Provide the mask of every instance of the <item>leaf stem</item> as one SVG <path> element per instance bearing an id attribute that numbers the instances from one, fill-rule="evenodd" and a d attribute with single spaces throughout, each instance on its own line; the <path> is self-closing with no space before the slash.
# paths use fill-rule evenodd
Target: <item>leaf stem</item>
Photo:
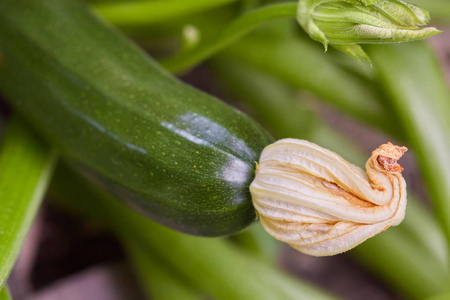
<path id="1" fill-rule="evenodd" d="M 169 300 L 175 299 L 192 300 L 200 300 L 206 296 L 188 284 L 185 279 L 177 274 L 170 268 L 168 268 L 164 261 L 164 258 L 160 258 L 153 253 L 149 253 L 148 248 L 142 247 L 138 241 L 136 241 L 128 235 L 120 235 L 123 245 L 126 249 L 129 257 L 134 267 L 140 276 L 142 284 L 150 299 Z"/>
<path id="2" fill-rule="evenodd" d="M 0 300 L 10 300 L 12 299 L 6 286 L 4 287 L 0 290 Z"/>
<path id="3" fill-rule="evenodd" d="M 13 118 L 9 123 L 3 140 L 3 144 L 0 153 L 0 197 L 1 201 L 0 210 L 0 288 L 3 287 L 19 252 L 21 246 L 39 207 L 52 173 L 56 155 L 17 118 Z"/>
<path id="4" fill-rule="evenodd" d="M 372 59 L 382 85 L 389 95 L 395 111 L 392 115 L 397 116 L 397 123 L 403 123 L 404 127 L 409 129 L 405 133 L 411 146 L 415 150 L 423 176 L 435 208 L 435 212 L 447 237 L 448 250 L 450 250 L 450 157 L 448 153 L 450 146 L 450 139 L 448 135 L 450 131 L 450 94 L 441 69 L 433 51 L 424 43 L 417 42 L 409 44 L 376 46 L 367 47 Z"/>
<path id="5" fill-rule="evenodd" d="M 274 41 L 263 37 L 247 38 L 236 43 L 223 52 L 224 59 L 247 65 L 269 74 L 287 83 L 292 87 L 310 92 L 347 114 L 361 121 L 384 129 L 399 137 L 399 126 L 393 126 L 393 121 L 386 117 L 387 115 L 382 94 L 378 92 L 370 82 L 343 70 L 333 62 L 331 55 L 325 55 L 307 40 L 291 35 L 292 36 Z"/>
<path id="6" fill-rule="evenodd" d="M 235 2 L 238 0 L 217 0 L 213 1 L 209 0 L 174 0 L 172 1 L 149 1 L 129 2 L 125 1 L 113 3 L 104 3 L 92 4 L 91 7 L 100 15 L 111 23 L 117 26 L 144 26 L 163 22 L 167 22 L 185 16 Z"/>
<path id="7" fill-rule="evenodd" d="M 161 63 L 165 68 L 172 72 L 177 73 L 190 68 L 212 56 L 244 36 L 257 27 L 257 26 L 274 19 L 296 16 L 297 2 L 289 2 L 281 4 L 271 5 L 249 12 L 238 18 L 229 24 L 226 28 L 213 38 L 201 44 L 197 47 L 191 50 L 180 53 L 172 57 L 162 60 Z"/>
<path id="8" fill-rule="evenodd" d="M 108 195 L 87 185 L 86 181 L 73 174 L 67 167 L 58 170 L 51 187 L 52 195 L 62 204 L 92 218 L 105 222 L 120 236 L 125 235 L 130 236 L 150 253 L 154 253 L 163 258 L 167 265 L 189 280 L 198 289 L 218 300 L 239 299 L 336 299 L 331 296 L 283 273 L 245 251 L 238 248 L 221 238 L 205 238 L 192 236 L 180 233 L 152 222 L 139 215 Z"/>
<path id="9" fill-rule="evenodd" d="M 370 269 L 389 285 L 415 298 L 422 298 L 448 290 L 449 271 L 447 267 L 446 244 L 444 235 L 435 221 L 418 201 L 409 193 L 406 217 L 400 226 L 392 228 L 365 242 L 348 253 L 363 263 L 364 267 Z M 238 96 L 241 103 L 248 106 L 249 110 L 255 117 L 265 119 L 269 130 L 278 138 L 291 137 L 307 139 L 317 143 L 341 154 L 347 159 L 363 167 L 366 159 L 346 138 L 328 126 L 308 108 L 289 86 L 270 75 L 263 73 L 242 64 L 237 64 L 229 60 L 221 61 L 218 57 L 212 61 L 213 70 L 218 73 L 222 82 L 233 92 Z"/>

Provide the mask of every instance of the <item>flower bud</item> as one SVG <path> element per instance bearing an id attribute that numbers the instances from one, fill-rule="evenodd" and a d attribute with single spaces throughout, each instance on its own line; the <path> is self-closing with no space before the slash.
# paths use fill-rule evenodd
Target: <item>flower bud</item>
<path id="1" fill-rule="evenodd" d="M 368 58 L 358 53 L 363 52 L 361 47 L 355 44 L 370 43 L 388 43 L 405 42 L 423 39 L 441 32 L 433 27 L 418 27 L 425 25 L 429 22 L 429 13 L 420 7 L 398 0 L 299 0 L 297 20 L 311 38 L 322 43 L 326 51 L 328 44 L 335 45 L 345 45 L 352 44 L 352 48 L 338 47 L 338 49 L 358 58 Z"/>
<path id="2" fill-rule="evenodd" d="M 366 164 L 366 171 L 346 161 L 335 153 L 307 141 L 294 139 L 283 139 L 265 148 L 261 155 L 255 178 L 250 187 L 254 205 L 263 226 L 268 233 L 304 253 L 316 256 L 325 256 L 337 254 L 348 250 L 393 225 L 397 225 L 404 219 L 406 204 L 406 184 L 401 174 L 402 169 L 396 162 L 407 149 L 403 147 L 394 146 L 390 143 L 382 145 L 373 152 Z"/>

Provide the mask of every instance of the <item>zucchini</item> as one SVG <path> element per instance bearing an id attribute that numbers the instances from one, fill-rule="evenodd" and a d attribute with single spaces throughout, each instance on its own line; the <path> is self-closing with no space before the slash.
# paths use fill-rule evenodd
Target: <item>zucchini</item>
<path id="1" fill-rule="evenodd" d="M 56 146 L 66 159 L 92 181 L 146 216 L 174 229 L 195 235 L 212 236 L 228 235 L 241 230 L 256 219 L 250 196 L 249 186 L 254 176 L 254 165 L 262 149 L 273 140 L 260 126 L 248 117 L 218 100 L 177 80 L 125 37 L 90 13 L 84 3 L 71 0 L 1 0 L 0 5 L 0 91 L 16 110 L 25 118 L 49 141 Z"/>

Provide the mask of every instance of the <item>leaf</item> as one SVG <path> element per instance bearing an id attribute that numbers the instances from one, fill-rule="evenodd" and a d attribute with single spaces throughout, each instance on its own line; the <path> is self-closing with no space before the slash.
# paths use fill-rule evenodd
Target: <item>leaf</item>
<path id="1" fill-rule="evenodd" d="M 112 3 L 105 3 L 93 4 L 92 6 L 95 11 L 110 22 L 117 26 L 140 26 L 165 22 L 198 12 L 229 4 L 238 1 L 236 0 L 217 0 L 213 1 L 207 0 L 177 0 L 173 1 L 139 1 L 129 2 L 125 1 Z"/>
<path id="2" fill-rule="evenodd" d="M 435 212 L 450 244 L 450 158 L 448 154 L 450 150 L 450 93 L 445 81 L 442 71 L 434 54 L 428 45 L 418 42 L 409 44 L 377 46 L 367 47 L 372 59 L 382 85 L 387 93 L 394 109 L 392 116 L 400 125 L 408 129 L 405 133 L 410 144 L 416 153 L 423 176 L 435 208 Z"/>
<path id="3" fill-rule="evenodd" d="M 205 295 L 190 285 L 188 281 L 175 272 L 172 268 L 170 268 L 157 256 L 128 236 L 121 235 L 121 239 L 131 261 L 138 274 L 140 275 L 141 283 L 145 289 L 149 298 L 154 299 L 165 300 L 180 299 L 187 300 L 204 299 Z"/>
<path id="4" fill-rule="evenodd" d="M 415 298 L 420 299 L 447 290 L 450 279 L 448 271 L 447 249 L 444 235 L 433 217 L 418 200 L 409 193 L 405 220 L 400 225 L 370 239 L 349 252 L 351 256 L 357 258 L 365 268 L 377 274 L 388 285 Z M 278 138 L 291 137 L 307 139 L 339 153 L 346 154 L 344 158 L 360 166 L 364 165 L 365 157 L 346 137 L 331 128 L 303 104 L 304 100 L 289 87 L 270 75 L 259 72 L 242 64 L 237 64 L 229 60 L 223 61 L 218 58 L 213 61 L 214 70 L 220 74 L 221 81 L 241 100 L 240 104 L 246 104 L 255 116 L 266 120 L 265 124 Z"/>
<path id="5" fill-rule="evenodd" d="M 23 124 L 17 119 L 12 119 L 8 125 L 0 152 L 0 247 L 0 288 L 4 285 L 18 254 L 23 241 L 37 212 L 53 170 L 56 155 Z"/>
<path id="6" fill-rule="evenodd" d="M 197 47 L 191 50 L 182 52 L 172 57 L 161 61 L 161 64 L 167 69 L 172 72 L 180 72 L 193 67 L 199 63 L 209 58 L 244 36 L 257 27 L 265 22 L 280 18 L 292 16 L 295 17 L 296 9 L 296 3 L 286 3 L 266 6 L 243 15 L 232 22 L 215 37 L 202 43 Z"/>
<path id="7" fill-rule="evenodd" d="M 386 109 L 383 105 L 382 96 L 373 85 L 362 79 L 352 75 L 342 69 L 332 61 L 332 57 L 324 54 L 310 43 L 291 35 L 288 39 L 273 40 L 261 38 L 247 38 L 235 44 L 224 51 L 222 59 L 232 60 L 240 64 L 244 64 L 271 75 L 281 80 L 295 88 L 309 91 L 349 115 L 364 122 L 387 129 L 392 127 L 393 122 L 386 117 Z"/>
<path id="8" fill-rule="evenodd" d="M 4 287 L 4 288 L 0 290 L 0 300 L 10 300 L 11 298 L 8 291 L 6 287 Z"/>
<path id="9" fill-rule="evenodd" d="M 67 167 L 58 170 L 50 189 L 53 196 L 63 205 L 99 221 L 105 222 L 120 236 L 126 235 L 139 242 L 141 247 L 150 253 L 155 253 L 165 264 L 186 278 L 198 289 L 219 300 L 257 299 L 306 299 L 310 300 L 319 299 L 336 299 L 326 293 L 290 276 L 231 244 L 223 238 L 208 238 L 192 236 L 180 233 L 150 221 L 130 210 L 117 200 L 100 191 L 86 184 L 84 180 L 76 176 Z"/>

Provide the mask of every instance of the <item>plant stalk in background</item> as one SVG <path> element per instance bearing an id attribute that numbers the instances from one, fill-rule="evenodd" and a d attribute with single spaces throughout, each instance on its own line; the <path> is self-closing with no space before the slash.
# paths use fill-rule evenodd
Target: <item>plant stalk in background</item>
<path id="1" fill-rule="evenodd" d="M 412 299 L 422 299 L 429 296 L 448 291 L 448 283 L 450 279 L 447 267 L 447 249 L 444 235 L 434 218 L 409 191 L 406 217 L 400 225 L 390 229 L 368 240 L 349 251 L 349 255 L 361 261 L 363 267 L 376 275 L 389 286 Z M 266 125 L 277 138 L 292 137 L 310 140 L 343 155 L 345 159 L 359 166 L 363 166 L 366 159 L 365 155 L 358 151 L 347 138 L 331 128 L 305 104 L 305 95 L 302 97 L 286 84 L 269 74 L 265 74 L 247 66 L 236 62 L 227 58 L 222 60 L 220 56 L 213 61 L 214 72 L 219 75 L 222 82 L 241 99 L 241 104 L 248 106 L 254 117 L 265 121 Z"/>
<path id="2" fill-rule="evenodd" d="M 3 138 L 2 147 L 0 151 L 0 262 L 0 289 L 3 288 L 24 240 L 38 209 L 52 174 L 56 155 L 23 124 L 17 119 L 13 119 L 8 125 L 7 130 Z"/>
<path id="3" fill-rule="evenodd" d="M 422 173 L 430 195 L 430 199 L 434 204 L 435 212 L 446 235 L 448 245 L 450 245 L 450 158 L 448 154 L 450 147 L 449 133 L 450 129 L 450 94 L 441 69 L 435 55 L 428 45 L 420 42 L 406 45 L 396 45 L 372 46 L 368 47 L 368 52 L 373 59 L 374 66 L 382 86 L 387 93 L 394 109 L 392 113 L 398 123 L 409 129 L 405 134 L 409 143 L 415 150 Z"/>
<path id="4" fill-rule="evenodd" d="M 60 165 L 50 187 L 50 194 L 61 205 L 98 221 L 105 222 L 126 244 L 131 239 L 148 254 L 160 257 L 160 263 L 165 264 L 166 268 L 175 270 L 182 278 L 186 278 L 194 287 L 215 299 L 221 300 L 254 299 L 304 299 L 312 300 L 336 298 L 282 272 L 278 270 L 247 252 L 233 245 L 224 239 L 217 238 L 213 239 L 199 237 L 183 234 L 157 224 L 130 210 L 121 203 L 107 194 L 91 185 L 83 178 L 79 176 L 66 166 Z"/>
<path id="5" fill-rule="evenodd" d="M 0 300 L 10 300 L 11 298 L 8 291 L 6 287 L 4 287 L 4 288 L 0 290 Z"/>

